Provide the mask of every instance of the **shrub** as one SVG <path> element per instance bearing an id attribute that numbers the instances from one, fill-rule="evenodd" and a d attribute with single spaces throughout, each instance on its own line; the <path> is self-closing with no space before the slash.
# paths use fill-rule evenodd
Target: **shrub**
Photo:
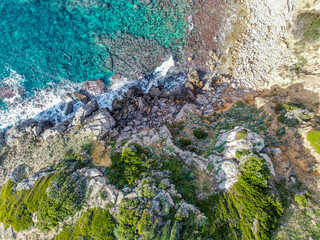
<path id="1" fill-rule="evenodd" d="M 239 161 L 243 156 L 246 156 L 250 154 L 250 150 L 246 149 L 242 150 L 238 150 L 236 153 L 236 157 Z"/>
<path id="2" fill-rule="evenodd" d="M 296 195 L 294 196 L 294 200 L 302 207 L 306 207 L 309 201 L 310 197 L 311 197 L 309 193 L 306 193 L 302 195 Z"/>
<path id="3" fill-rule="evenodd" d="M 146 166 L 148 153 L 146 149 L 143 148 L 137 144 L 131 144 L 122 150 L 122 153 L 114 153 L 111 157 L 112 164 L 108 170 L 108 176 L 112 184 L 114 184 L 121 188 L 127 185 L 132 187 L 136 180 L 140 179 L 142 173 L 147 170 Z"/>
<path id="4" fill-rule="evenodd" d="M 138 212 L 137 208 L 139 204 L 139 200 L 135 199 L 131 199 L 129 200 L 125 200 L 121 202 L 120 209 L 118 216 L 119 228 L 118 226 L 119 235 L 121 239 L 137 239 L 138 237 L 138 232 L 137 228 L 140 215 L 139 210 Z"/>
<path id="5" fill-rule="evenodd" d="M 200 129 L 197 129 L 193 131 L 193 135 L 197 138 L 199 139 L 203 139 L 207 138 L 208 135 L 209 134 L 204 131 Z"/>
<path id="6" fill-rule="evenodd" d="M 192 139 L 182 138 L 180 139 L 176 142 L 177 146 L 178 146 L 183 149 L 186 150 L 186 149 L 190 144 L 191 146 L 192 141 L 190 140 Z"/>
<path id="7" fill-rule="evenodd" d="M 116 226 L 116 222 L 112 216 L 108 211 L 104 209 L 97 208 L 95 209 L 90 209 L 83 213 L 79 219 L 74 226 L 67 227 L 55 237 L 55 240 L 75 239 L 100 240 L 113 240 L 117 238 L 114 235 L 114 231 Z"/>

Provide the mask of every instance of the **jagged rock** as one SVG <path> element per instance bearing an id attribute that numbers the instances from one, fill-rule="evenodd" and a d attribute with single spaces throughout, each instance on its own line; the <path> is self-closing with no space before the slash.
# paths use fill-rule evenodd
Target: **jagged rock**
<path id="1" fill-rule="evenodd" d="M 190 89 L 188 90 L 194 91 L 195 89 L 194 85 L 190 82 L 188 80 L 185 84 L 185 88 Z"/>
<path id="2" fill-rule="evenodd" d="M 25 179 L 24 179 L 18 183 L 16 188 L 18 192 L 19 191 L 23 190 L 27 190 L 32 189 L 35 183 L 39 178 L 47 176 L 49 174 L 55 173 L 53 172 L 43 172 L 41 173 L 37 173 L 30 175 Z"/>
<path id="3" fill-rule="evenodd" d="M 103 136 L 107 134 L 115 125 L 116 123 L 115 121 L 109 112 L 105 109 L 100 109 L 100 110 L 93 114 L 90 118 L 86 119 L 86 123 L 84 126 L 83 131 L 87 133 L 92 134 L 96 136 Z"/>
<path id="4" fill-rule="evenodd" d="M 130 88 L 129 88 L 127 92 L 126 93 L 126 97 L 130 98 L 131 99 L 135 98 L 136 97 L 142 96 L 143 94 L 142 90 L 139 88 L 135 86 L 134 86 Z"/>
<path id="5" fill-rule="evenodd" d="M 138 102 L 139 111 L 141 112 L 145 112 L 148 108 L 149 107 L 147 102 L 143 97 L 139 97 Z"/>
<path id="6" fill-rule="evenodd" d="M 66 108 L 65 106 L 64 114 L 67 115 L 71 114 L 73 111 L 73 103 L 74 102 L 70 101 L 66 103 Z"/>
<path id="7" fill-rule="evenodd" d="M 218 181 L 219 183 L 220 181 L 219 188 L 220 190 L 228 189 L 234 185 L 237 181 L 239 172 L 238 167 L 238 165 L 234 162 L 230 160 L 227 160 L 215 165 L 215 170 L 218 171 L 216 177 Z"/>
<path id="8" fill-rule="evenodd" d="M 91 95 L 95 96 L 101 94 L 105 93 L 105 86 L 104 82 L 100 79 L 99 79 L 95 81 L 87 81 L 84 83 L 83 84 L 82 89 Z"/>
<path id="9" fill-rule="evenodd" d="M 71 123 L 71 119 L 68 119 L 64 121 L 59 123 L 53 127 L 44 131 L 42 135 L 42 139 L 45 140 L 46 140 L 66 131 Z"/>
<path id="10" fill-rule="evenodd" d="M 98 105 L 97 101 L 94 100 L 89 102 L 85 105 L 79 108 L 76 112 L 74 118 L 74 122 L 80 122 L 91 115 L 93 112 L 98 110 Z"/>
<path id="11" fill-rule="evenodd" d="M 29 171 L 29 167 L 24 163 L 19 165 L 10 172 L 6 178 L 6 182 L 10 179 L 16 183 L 18 183 L 27 173 Z"/>
<path id="12" fill-rule="evenodd" d="M 243 128 L 245 127 L 239 127 L 239 126 L 234 128 L 234 129 L 222 134 L 218 137 L 218 140 L 215 146 L 218 147 L 222 145 L 224 145 L 224 150 L 222 153 L 224 154 L 225 158 L 231 159 L 236 158 L 236 152 L 244 149 L 251 150 L 256 149 L 259 153 L 265 146 L 264 141 L 262 137 L 248 129 Z M 240 138 L 237 137 L 239 133 L 245 131 L 246 131 L 245 136 L 246 137 Z"/>
<path id="13" fill-rule="evenodd" d="M 52 122 L 47 120 L 41 122 L 33 121 L 29 123 L 28 123 L 26 127 L 24 127 L 24 130 L 26 133 L 35 137 L 39 137 L 44 131 L 54 126 Z"/>
<path id="14" fill-rule="evenodd" d="M 184 116 L 188 114 L 192 114 L 201 115 L 201 111 L 197 109 L 197 106 L 193 104 L 185 104 L 178 114 L 177 115 L 175 119 L 177 121 L 181 121 L 184 117 Z"/>
<path id="15" fill-rule="evenodd" d="M 79 92 L 73 92 L 72 95 L 72 97 L 86 104 L 87 102 L 88 104 L 88 97 L 86 95 Z"/>
<path id="16" fill-rule="evenodd" d="M 122 101 L 120 101 L 117 97 L 113 100 L 112 105 L 112 110 L 118 110 L 122 109 L 123 105 L 122 106 Z"/>
<path id="17" fill-rule="evenodd" d="M 103 175 L 98 169 L 94 168 L 90 169 L 88 169 L 85 173 L 85 177 L 93 178 L 94 177 L 102 177 Z"/>
<path id="18" fill-rule="evenodd" d="M 156 87 L 154 85 L 150 88 L 149 93 L 153 98 L 158 97 L 162 94 L 161 93 L 160 89 Z"/>

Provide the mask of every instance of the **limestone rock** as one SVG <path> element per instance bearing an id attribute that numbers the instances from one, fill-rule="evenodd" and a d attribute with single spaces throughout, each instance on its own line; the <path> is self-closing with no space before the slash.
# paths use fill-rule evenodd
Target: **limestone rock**
<path id="1" fill-rule="evenodd" d="M 109 132 L 115 125 L 116 123 L 115 121 L 109 112 L 105 109 L 100 109 L 100 110 L 93 114 L 90 118 L 86 119 L 86 122 L 84 126 L 83 131 L 90 134 L 90 133 L 96 136 L 103 136 Z"/>
<path id="2" fill-rule="evenodd" d="M 149 92 L 149 93 L 153 98 L 158 97 L 161 95 L 161 90 L 153 85 L 150 89 Z"/>
<path id="3" fill-rule="evenodd" d="M 240 150 L 245 150 L 243 149 L 251 150 L 255 149 L 259 152 L 265 147 L 264 140 L 262 137 L 248 129 L 243 128 L 245 127 L 239 127 L 239 126 L 234 129 L 229 131 L 222 134 L 218 137 L 218 140 L 215 146 L 217 147 L 223 145 L 224 143 L 224 150 L 222 153 L 224 154 L 225 158 L 231 159 L 236 158 L 236 152 Z M 244 132 L 242 131 L 246 131 L 246 136 L 242 138 L 238 138 L 237 135 L 238 137 L 239 132 Z"/>
<path id="4" fill-rule="evenodd" d="M 88 169 L 85 173 L 85 177 L 93 178 L 94 177 L 102 177 L 103 175 L 98 169 L 94 168 L 90 169 Z"/>

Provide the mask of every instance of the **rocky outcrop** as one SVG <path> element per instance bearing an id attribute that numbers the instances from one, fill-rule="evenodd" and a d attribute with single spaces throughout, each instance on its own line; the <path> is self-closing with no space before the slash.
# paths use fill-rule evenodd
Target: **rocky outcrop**
<path id="1" fill-rule="evenodd" d="M 105 86 L 104 82 L 100 79 L 93 81 L 85 81 L 87 82 L 83 83 L 82 88 L 84 91 L 93 96 L 94 96 L 105 93 Z"/>
<path id="2" fill-rule="evenodd" d="M 263 138 L 254 132 L 253 132 L 249 129 L 247 129 L 243 127 L 235 127 L 234 129 L 224 133 L 219 136 L 216 145 L 216 147 L 223 146 L 223 150 L 222 154 L 227 158 L 231 159 L 235 159 L 236 157 L 236 152 L 242 150 L 251 150 L 256 149 L 259 153 L 265 147 L 264 140 Z"/>

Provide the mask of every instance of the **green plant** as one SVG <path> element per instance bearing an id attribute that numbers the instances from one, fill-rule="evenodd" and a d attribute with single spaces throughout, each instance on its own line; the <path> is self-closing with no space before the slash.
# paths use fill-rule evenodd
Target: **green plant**
<path id="1" fill-rule="evenodd" d="M 78 239 L 95 240 L 112 240 L 117 238 L 114 235 L 114 231 L 116 226 L 116 222 L 110 213 L 105 209 L 96 208 L 94 209 L 90 209 L 83 213 L 78 221 L 72 226 L 67 227 L 55 237 L 55 240 L 63 240 L 67 239 L 74 240 Z"/>
<path id="2" fill-rule="evenodd" d="M 192 139 L 183 138 L 179 139 L 176 143 L 180 148 L 185 149 L 190 145 L 191 145 L 192 141 L 190 140 Z"/>
<path id="3" fill-rule="evenodd" d="M 242 157 L 249 155 L 251 153 L 250 150 L 246 149 L 242 150 L 238 150 L 236 153 L 236 157 L 239 161 Z"/>
<path id="4" fill-rule="evenodd" d="M 193 135 L 197 138 L 200 139 L 204 139 L 208 137 L 208 133 L 200 129 L 197 129 L 193 131 Z"/>
<path id="5" fill-rule="evenodd" d="M 300 195 L 296 195 L 294 196 L 294 200 L 302 207 L 306 207 L 309 202 L 309 200 L 311 197 L 312 196 L 308 193 L 307 193 Z"/>

